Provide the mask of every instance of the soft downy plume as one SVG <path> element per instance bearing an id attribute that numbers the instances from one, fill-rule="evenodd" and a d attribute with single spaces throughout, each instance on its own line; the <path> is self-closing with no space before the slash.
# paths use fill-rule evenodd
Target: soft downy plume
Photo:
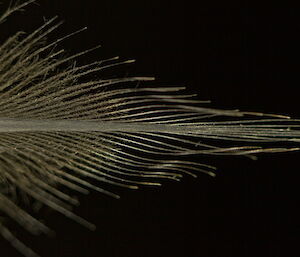
<path id="1" fill-rule="evenodd" d="M 184 93 L 184 87 L 163 87 L 145 86 L 135 86 L 137 82 L 154 80 L 150 77 L 135 77 L 100 79 L 102 71 L 133 62 L 133 60 L 122 61 L 115 57 L 80 66 L 76 65 L 76 58 L 94 50 L 95 48 L 69 56 L 63 57 L 64 50 L 58 50 L 59 43 L 81 31 L 77 31 L 47 44 L 45 38 L 61 24 L 55 16 L 30 34 L 18 32 L 10 37 L 0 45 L 0 211 L 33 234 L 52 233 L 49 228 L 18 206 L 16 195 L 25 195 L 33 201 L 39 202 L 92 230 L 95 229 L 94 225 L 73 213 L 72 208 L 80 203 L 71 196 L 75 192 L 86 193 L 90 190 L 95 190 L 116 198 L 120 197 L 114 193 L 109 191 L 110 185 L 136 189 L 140 186 L 147 185 L 158 186 L 164 179 L 179 180 L 184 174 L 195 176 L 200 172 L 214 176 L 215 167 L 185 158 L 191 155 L 243 155 L 251 157 L 256 153 L 294 151 L 299 148 L 286 148 L 287 142 L 298 143 L 300 139 L 299 122 L 284 116 L 247 112 L 236 110 L 219 110 L 200 106 L 206 101 L 198 101 L 194 95 Z M 17 239 L 9 229 L 0 222 L 0 234 L 25 256 L 30 257 L 38 255 Z M 0 24 L 12 13 L 35 1 L 26 1 L 9 7 L 0 18 Z M 89 79 L 89 74 L 98 74 L 98 79 Z M 70 195 L 64 190 L 69 188 Z"/>

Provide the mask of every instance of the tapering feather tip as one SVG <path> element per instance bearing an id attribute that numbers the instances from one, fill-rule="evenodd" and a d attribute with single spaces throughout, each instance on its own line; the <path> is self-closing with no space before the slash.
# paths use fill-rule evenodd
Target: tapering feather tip
<path id="1" fill-rule="evenodd" d="M 96 227 L 72 212 L 73 205 L 79 205 L 77 200 L 65 192 L 65 188 L 74 191 L 86 194 L 91 189 L 116 198 L 120 197 L 104 188 L 108 185 L 136 189 L 140 186 L 160 186 L 164 178 L 179 181 L 184 174 L 195 176 L 201 172 L 214 177 L 216 167 L 187 160 L 185 156 L 194 154 L 213 155 L 250 155 L 263 152 L 278 152 L 300 150 L 294 147 L 268 146 L 272 142 L 300 142 L 299 121 L 285 116 L 230 110 L 219 110 L 200 106 L 208 101 L 198 101 L 194 95 L 182 93 L 184 87 L 131 87 L 132 83 L 143 81 L 152 81 L 153 77 L 136 77 L 100 79 L 102 71 L 121 65 L 130 64 L 133 60 L 122 61 L 115 57 L 80 66 L 75 63 L 76 58 L 98 48 L 98 47 L 66 57 L 61 57 L 63 50 L 57 50 L 57 45 L 78 32 L 71 33 L 46 45 L 45 37 L 60 25 L 55 16 L 30 34 L 17 33 L 0 45 L 0 210 L 33 234 L 49 233 L 50 229 L 16 205 L 13 192 L 17 188 L 32 199 L 46 205 L 92 230 Z M 0 234 L 26 256 L 32 257 L 37 255 L 19 241 L 4 225 L 0 223 Z M 13 12 L 21 9 L 33 1 L 29 1 L 22 4 L 10 7 L 0 18 L 0 24 Z M 91 80 L 85 78 L 94 73 L 98 74 L 99 79 Z M 230 146 L 222 146 L 225 140 Z M 243 118 L 250 115 L 250 120 Z M 254 115 L 260 119 L 252 119 Z M 273 119 L 265 119 L 269 115 Z M 215 120 L 226 117 L 222 120 Z"/>

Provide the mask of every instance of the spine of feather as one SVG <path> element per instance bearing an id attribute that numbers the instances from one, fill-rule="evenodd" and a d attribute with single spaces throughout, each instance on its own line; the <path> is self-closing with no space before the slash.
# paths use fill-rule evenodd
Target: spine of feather
<path id="1" fill-rule="evenodd" d="M 195 99 L 195 95 L 185 94 L 182 87 L 130 87 L 130 85 L 143 81 L 153 81 L 152 77 L 138 77 L 86 80 L 88 76 L 120 65 L 131 64 L 133 60 L 120 61 L 118 57 L 103 60 L 80 66 L 75 65 L 75 59 L 99 47 L 62 58 L 63 50 L 57 50 L 57 44 L 85 29 L 80 30 L 47 44 L 44 39 L 61 24 L 54 17 L 30 34 L 16 33 L 0 45 L 0 210 L 33 234 L 50 233 L 50 229 L 16 205 L 14 197 L 15 188 L 22 191 L 33 200 L 40 202 L 68 217 L 93 230 L 95 226 L 72 213 L 72 206 L 78 205 L 78 201 L 60 189 L 67 188 L 71 191 L 86 193 L 90 190 L 95 190 L 116 198 L 119 196 L 101 187 L 105 184 L 135 189 L 142 185 L 160 185 L 162 179 L 180 180 L 183 174 L 194 176 L 200 172 L 213 176 L 216 167 L 186 160 L 184 156 L 194 154 L 227 155 L 250 155 L 262 152 L 281 152 L 298 150 L 298 148 L 280 146 L 280 142 L 300 142 L 299 121 L 285 116 L 246 112 L 235 110 L 219 110 L 200 106 L 208 102 Z M 4 225 L 0 223 L 0 234 L 12 243 L 14 247 L 28 257 L 38 256 L 17 239 Z M 0 17 L 0 24 L 11 14 L 35 1 L 28 1 L 11 7 Z M 270 142 L 279 142 L 279 146 L 267 147 Z M 225 141 L 231 145 L 222 146 Z"/>

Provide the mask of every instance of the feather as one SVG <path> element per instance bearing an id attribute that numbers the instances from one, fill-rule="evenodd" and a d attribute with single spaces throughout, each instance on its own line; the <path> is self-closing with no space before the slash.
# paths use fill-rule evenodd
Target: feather
<path id="1" fill-rule="evenodd" d="M 110 185 L 134 189 L 144 185 L 159 186 L 164 179 L 179 181 L 184 174 L 195 176 L 201 172 L 214 177 L 215 166 L 189 161 L 184 157 L 196 154 L 209 155 L 243 155 L 251 157 L 256 153 L 295 151 L 300 148 L 279 146 L 285 142 L 298 143 L 300 139 L 299 121 L 285 116 L 246 112 L 235 110 L 220 110 L 200 106 L 208 102 L 197 100 L 194 95 L 184 93 L 184 87 L 174 87 L 132 86 L 140 82 L 153 81 L 152 77 L 135 77 L 100 79 L 89 79 L 89 75 L 96 74 L 100 77 L 102 71 L 134 62 L 133 60 L 122 61 L 115 57 L 80 66 L 76 66 L 76 58 L 96 49 L 97 47 L 71 56 L 63 57 L 64 50 L 57 50 L 57 45 L 67 38 L 83 30 L 77 31 L 47 44 L 45 38 L 61 24 L 55 16 L 29 35 L 19 32 L 7 39 L 0 47 L 0 211 L 32 234 L 51 233 L 50 229 L 20 207 L 16 198 L 28 197 L 33 201 L 39 202 L 92 230 L 95 226 L 72 212 L 72 207 L 79 204 L 77 200 L 68 194 L 65 189 L 86 194 L 90 190 L 95 190 L 115 198 L 120 198 L 117 194 L 109 191 Z M 26 257 L 38 256 L 34 252 L 17 239 L 9 229 L 0 222 L 0 234 Z M 12 13 L 21 9 L 34 1 L 23 2 L 9 7 L 0 18 L 0 23 L 7 19 Z"/>

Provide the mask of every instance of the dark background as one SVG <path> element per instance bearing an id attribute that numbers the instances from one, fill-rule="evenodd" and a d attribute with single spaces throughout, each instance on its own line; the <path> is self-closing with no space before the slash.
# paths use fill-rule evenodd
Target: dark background
<path id="1" fill-rule="evenodd" d="M 102 48 L 82 58 L 78 62 L 85 63 L 117 55 L 125 59 L 137 59 L 136 65 L 124 66 L 119 75 L 155 76 L 157 85 L 185 85 L 189 92 L 197 92 L 202 100 L 211 99 L 213 107 L 286 114 L 299 118 L 299 36 L 300 25 L 297 8 L 271 7 L 267 9 L 250 6 L 247 1 L 240 1 L 238 6 L 234 1 L 225 1 L 226 5 L 218 2 L 197 6 L 198 1 L 159 1 L 63 0 L 48 0 L 27 8 L 26 12 L 14 15 L 6 23 L 1 25 L 1 40 L 18 30 L 31 31 L 42 24 L 44 17 L 49 18 L 57 15 L 66 22 L 52 37 L 60 36 L 86 26 L 88 30 L 64 42 L 62 47 L 73 53 L 101 44 Z M 82 204 L 75 212 L 97 224 L 97 232 L 91 232 L 51 211 L 44 211 L 44 221 L 57 232 L 56 238 L 24 236 L 25 241 L 45 257 L 166 257 L 259 257 L 300 256 L 298 247 L 300 230 L 298 204 L 299 153 L 292 153 L 260 155 L 257 161 L 239 157 L 215 158 L 202 158 L 203 162 L 219 166 L 217 178 L 200 175 L 198 179 L 185 178 L 181 183 L 166 182 L 162 188 L 143 188 L 137 192 L 115 189 L 122 196 L 121 200 L 114 200 L 93 192 L 88 196 L 80 196 Z M 1 239 L 0 255 L 4 257 L 20 256 Z M 9 1 L 2 1 L 1 11 Z"/>

